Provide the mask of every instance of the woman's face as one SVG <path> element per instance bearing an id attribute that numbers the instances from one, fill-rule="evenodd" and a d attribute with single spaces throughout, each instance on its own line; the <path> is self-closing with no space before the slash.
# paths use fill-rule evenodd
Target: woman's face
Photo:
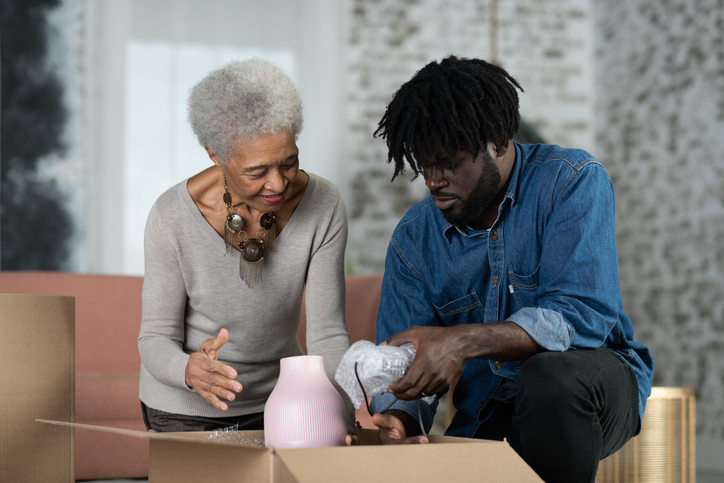
<path id="1" fill-rule="evenodd" d="M 298 149 L 294 136 L 290 131 L 276 134 L 263 135 L 253 140 L 247 140 L 239 143 L 234 153 L 226 166 L 222 166 L 214 157 L 214 161 L 223 170 L 232 199 L 235 205 L 240 201 L 261 212 L 272 212 L 278 210 L 286 199 L 289 186 L 296 180 L 299 168 Z"/>

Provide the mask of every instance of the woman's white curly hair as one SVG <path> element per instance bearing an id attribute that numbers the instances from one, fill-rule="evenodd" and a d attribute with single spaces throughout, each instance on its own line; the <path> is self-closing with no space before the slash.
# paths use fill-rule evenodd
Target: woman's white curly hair
<path id="1" fill-rule="evenodd" d="M 266 134 L 274 134 L 286 131 L 293 133 L 296 140 L 303 127 L 302 101 L 299 92 L 287 74 L 278 67 L 265 60 L 255 58 L 247 61 L 233 61 L 221 68 L 211 72 L 192 88 L 188 100 L 188 120 L 201 145 L 208 146 L 223 164 L 227 164 L 239 141 L 251 140 Z"/>

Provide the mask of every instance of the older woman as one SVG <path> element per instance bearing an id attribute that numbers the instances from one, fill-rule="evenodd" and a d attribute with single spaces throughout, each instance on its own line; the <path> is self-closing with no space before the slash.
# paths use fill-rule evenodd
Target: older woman
<path id="1" fill-rule="evenodd" d="M 300 169 L 296 141 L 302 127 L 302 104 L 299 93 L 287 75 L 268 62 L 256 59 L 231 63 L 207 76 L 192 89 L 188 103 L 189 122 L 214 165 L 162 193 L 149 214 L 145 235 L 145 269 L 142 324 L 138 340 L 141 358 L 140 397 L 147 427 L 156 431 L 210 430 L 238 424 L 240 429 L 262 429 L 264 405 L 278 378 L 280 358 L 302 354 L 297 338 L 303 292 L 306 286 L 307 352 L 322 356 L 330 380 L 350 342 L 345 322 L 344 254 L 347 237 L 346 209 L 338 189 L 326 180 Z M 348 411 L 348 427 L 354 429 L 354 411 L 345 395 Z"/>

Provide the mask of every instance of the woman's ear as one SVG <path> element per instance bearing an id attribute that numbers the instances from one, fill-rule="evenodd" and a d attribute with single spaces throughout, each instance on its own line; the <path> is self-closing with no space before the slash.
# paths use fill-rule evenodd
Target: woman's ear
<path id="1" fill-rule="evenodd" d="M 206 151 L 209 157 L 213 162 L 219 169 L 222 169 L 222 164 L 217 157 L 213 151 L 209 146 L 205 145 L 204 148 Z"/>

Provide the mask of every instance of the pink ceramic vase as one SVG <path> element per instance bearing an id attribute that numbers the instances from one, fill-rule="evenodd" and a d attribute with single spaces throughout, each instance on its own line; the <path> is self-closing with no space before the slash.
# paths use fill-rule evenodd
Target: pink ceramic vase
<path id="1" fill-rule="evenodd" d="M 347 430 L 345 409 L 343 399 L 329 380 L 324 370 L 322 356 L 295 356 L 281 359 L 279 379 L 266 404 L 264 414 L 264 436 L 266 444 L 280 449 L 337 446 L 343 445 Z"/>

